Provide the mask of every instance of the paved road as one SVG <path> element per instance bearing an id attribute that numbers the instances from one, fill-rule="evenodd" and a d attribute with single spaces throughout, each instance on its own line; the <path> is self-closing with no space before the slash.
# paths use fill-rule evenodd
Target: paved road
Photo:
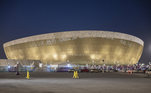
<path id="1" fill-rule="evenodd" d="M 109 73 L 103 73 L 99 72 L 101 73 L 79 73 L 79 76 L 82 78 L 134 78 L 132 77 L 137 78 L 142 78 L 147 77 L 142 73 L 136 73 L 132 75 L 128 75 L 128 73 L 113 72 L 111 73 L 107 72 Z M 31 79 L 32 78 L 72 78 L 73 74 L 74 73 L 62 72 L 30 72 Z M 14 75 L 17 73 L 13 72 L 0 72 L 0 78 L 4 78 L 7 79 L 5 78 L 10 79 L 8 78 L 13 79 L 20 78 L 24 79 L 26 76 L 26 72 L 20 72 L 20 75 Z"/>
<path id="2" fill-rule="evenodd" d="M 0 93 L 151 93 L 151 78 L 145 78 L 143 74 L 137 74 L 133 76 L 130 76 L 126 73 L 82 73 L 80 74 L 81 78 L 79 79 L 71 79 L 72 73 L 30 73 L 32 77 L 32 79 L 30 80 L 26 80 L 23 76 L 24 73 L 16 78 L 15 73 L 4 73 L 0 72 Z"/>

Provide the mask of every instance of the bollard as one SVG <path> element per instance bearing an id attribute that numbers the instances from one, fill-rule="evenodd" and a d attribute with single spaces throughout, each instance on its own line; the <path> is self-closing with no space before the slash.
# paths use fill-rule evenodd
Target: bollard
<path id="1" fill-rule="evenodd" d="M 29 72 L 27 69 L 27 77 L 26 77 L 29 81 L 30 77 Z"/>

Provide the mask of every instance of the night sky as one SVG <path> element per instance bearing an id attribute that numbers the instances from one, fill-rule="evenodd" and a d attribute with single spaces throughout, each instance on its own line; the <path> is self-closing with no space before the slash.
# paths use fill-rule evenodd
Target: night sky
<path id="1" fill-rule="evenodd" d="M 66 31 L 77 30 L 103 30 L 119 32 L 130 34 L 136 36 L 140 38 L 144 41 L 145 44 L 143 54 L 140 60 L 140 62 L 148 63 L 151 59 L 151 2 L 148 0 L 0 0 L 0 58 L 6 58 L 3 48 L 3 43 L 16 39 L 33 35 L 43 34 L 46 33 Z"/>

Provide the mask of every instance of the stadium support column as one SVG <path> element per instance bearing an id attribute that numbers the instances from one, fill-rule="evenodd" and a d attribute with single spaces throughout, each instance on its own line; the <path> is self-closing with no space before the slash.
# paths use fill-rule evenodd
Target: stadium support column
<path id="1" fill-rule="evenodd" d="M 86 67 L 89 68 L 89 66 L 90 65 L 86 64 Z"/>
<path id="2" fill-rule="evenodd" d="M 19 75 L 19 62 L 17 62 L 16 69 L 16 75 Z"/>

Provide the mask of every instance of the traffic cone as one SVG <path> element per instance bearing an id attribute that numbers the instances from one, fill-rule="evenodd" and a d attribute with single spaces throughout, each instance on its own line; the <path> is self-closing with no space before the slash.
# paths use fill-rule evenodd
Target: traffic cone
<path id="1" fill-rule="evenodd" d="M 27 77 L 26 77 L 29 81 L 30 77 L 29 72 L 27 69 Z"/>

